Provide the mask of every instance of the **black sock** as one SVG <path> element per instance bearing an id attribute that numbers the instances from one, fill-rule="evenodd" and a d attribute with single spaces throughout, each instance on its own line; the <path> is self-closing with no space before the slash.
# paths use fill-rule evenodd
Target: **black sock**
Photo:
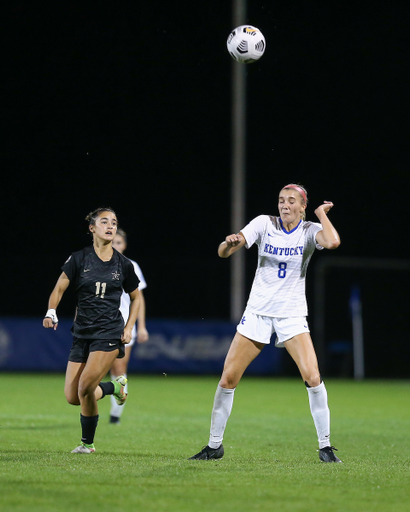
<path id="1" fill-rule="evenodd" d="M 87 417 L 89 416 L 84 416 L 80 413 L 80 419 L 82 430 L 82 436 L 81 441 L 86 444 L 93 444 L 96 429 L 98 423 L 99 415 L 93 416 Z"/>
<path id="2" fill-rule="evenodd" d="M 114 393 L 115 389 L 114 384 L 111 382 L 100 382 L 99 385 L 102 390 L 103 394 L 101 398 L 102 398 L 107 395 L 111 395 Z"/>

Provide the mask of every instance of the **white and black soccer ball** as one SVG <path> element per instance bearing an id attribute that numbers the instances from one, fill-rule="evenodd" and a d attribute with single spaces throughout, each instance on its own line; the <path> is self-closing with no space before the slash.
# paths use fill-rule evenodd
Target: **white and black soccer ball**
<path id="1" fill-rule="evenodd" d="M 227 48 L 232 57 L 237 61 L 243 63 L 252 63 L 260 59 L 264 53 L 266 46 L 265 38 L 259 29 L 250 25 L 243 25 L 234 29 L 230 34 L 227 40 Z"/>

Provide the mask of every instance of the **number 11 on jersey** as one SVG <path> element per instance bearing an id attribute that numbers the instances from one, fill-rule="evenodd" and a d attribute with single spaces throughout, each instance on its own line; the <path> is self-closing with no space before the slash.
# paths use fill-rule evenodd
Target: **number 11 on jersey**
<path id="1" fill-rule="evenodd" d="M 103 299 L 105 294 L 106 288 L 106 284 L 105 282 L 101 283 L 100 282 L 96 282 L 96 294 L 97 298 L 98 296 Z M 101 295 L 100 293 L 101 290 Z"/>

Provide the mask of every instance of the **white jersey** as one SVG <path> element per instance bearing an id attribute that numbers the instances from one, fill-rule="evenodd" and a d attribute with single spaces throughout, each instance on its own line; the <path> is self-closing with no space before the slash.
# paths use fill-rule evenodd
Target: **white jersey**
<path id="1" fill-rule="evenodd" d="M 129 295 L 123 291 L 121 298 L 120 311 L 124 319 L 125 324 L 127 322 L 129 315 L 130 299 Z M 142 272 L 138 264 L 134 260 L 130 260 L 134 267 L 135 272 L 140 281 L 138 288 L 140 290 L 146 289 L 147 285 Z"/>
<path id="2" fill-rule="evenodd" d="M 315 248 L 324 249 L 315 241 L 316 234 L 323 229 L 321 224 L 302 221 L 290 232 L 284 231 L 280 217 L 261 215 L 254 219 L 241 231 L 246 240 L 245 248 L 250 248 L 255 242 L 258 246 L 258 265 L 247 305 L 247 309 L 258 315 L 274 317 L 286 317 L 307 316 L 307 305 L 305 293 L 305 280 L 308 264 Z"/>

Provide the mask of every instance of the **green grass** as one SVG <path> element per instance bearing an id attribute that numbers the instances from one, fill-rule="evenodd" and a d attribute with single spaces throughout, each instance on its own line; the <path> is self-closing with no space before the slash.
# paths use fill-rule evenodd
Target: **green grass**
<path id="1" fill-rule="evenodd" d="M 2 512 L 16 511 L 129 511 L 228 512 L 233 511 L 398 512 L 410 510 L 410 381 L 376 381 L 360 383 L 330 380 L 326 381 L 332 415 L 332 443 L 338 447 L 343 464 L 323 464 L 318 460 L 316 436 L 309 409 L 306 390 L 300 380 L 244 378 L 236 393 L 233 413 L 228 424 L 224 441 L 225 457 L 218 461 L 188 461 L 208 440 L 210 415 L 217 378 L 149 377 L 131 376 L 130 397 L 120 426 L 108 425 L 109 399 L 100 402 L 100 421 L 95 441 L 97 452 L 91 455 L 75 455 L 70 453 L 80 440 L 79 409 L 68 405 L 63 397 L 63 375 L 1 374 L 0 379 L 2 394 L 0 404 L 0 508 Z"/>

